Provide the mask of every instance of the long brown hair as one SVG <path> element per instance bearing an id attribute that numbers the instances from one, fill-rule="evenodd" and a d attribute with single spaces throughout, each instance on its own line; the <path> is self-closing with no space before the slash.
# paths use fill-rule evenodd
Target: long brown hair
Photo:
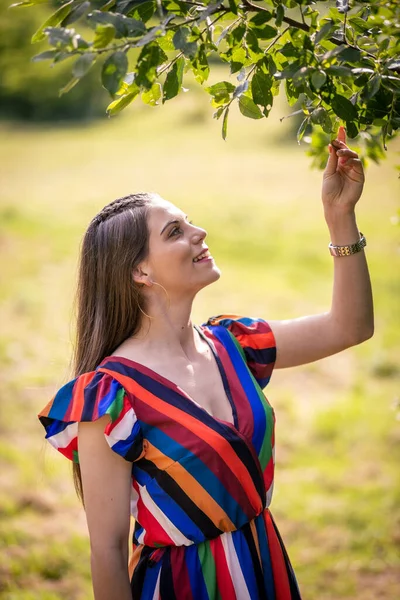
<path id="1" fill-rule="evenodd" d="M 142 313 L 140 309 L 145 310 L 145 302 L 139 285 L 134 282 L 132 271 L 148 254 L 149 232 L 147 222 L 148 209 L 155 194 L 139 193 L 114 200 L 103 208 L 92 220 L 85 234 L 81 245 L 77 287 L 75 300 L 76 324 L 76 336 L 73 354 L 73 367 L 74 377 L 94 370 L 103 359 L 108 356 L 128 337 L 135 335 L 140 326 Z M 83 492 L 80 468 L 78 463 L 73 463 L 73 476 L 76 492 L 83 503 Z"/>

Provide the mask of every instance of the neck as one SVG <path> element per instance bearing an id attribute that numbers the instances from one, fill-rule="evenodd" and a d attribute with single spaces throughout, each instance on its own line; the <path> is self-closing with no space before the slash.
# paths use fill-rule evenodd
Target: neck
<path id="1" fill-rule="evenodd" d="M 165 354 L 170 356 L 171 353 L 178 354 L 184 354 L 190 361 L 190 356 L 194 356 L 201 344 L 198 334 L 195 332 L 191 318 L 193 299 L 182 298 L 174 301 L 171 299 L 170 305 L 166 302 L 149 302 L 145 312 L 153 318 L 150 319 L 143 315 L 140 329 L 134 339 L 145 345 L 150 352 L 153 348 L 160 355 Z"/>

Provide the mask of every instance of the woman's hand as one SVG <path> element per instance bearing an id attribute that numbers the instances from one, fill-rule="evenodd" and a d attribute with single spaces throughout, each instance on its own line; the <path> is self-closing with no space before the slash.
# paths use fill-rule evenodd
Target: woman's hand
<path id="1" fill-rule="evenodd" d="M 340 127 L 336 141 L 337 150 L 329 143 L 329 159 L 323 175 L 322 195 L 322 199 L 326 216 L 352 213 L 362 193 L 365 178 L 362 165 L 357 153 L 349 149 L 346 144 L 346 132 L 344 127 Z"/>

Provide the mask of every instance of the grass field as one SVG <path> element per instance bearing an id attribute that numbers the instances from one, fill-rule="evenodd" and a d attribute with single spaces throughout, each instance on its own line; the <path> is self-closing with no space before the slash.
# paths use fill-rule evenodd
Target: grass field
<path id="1" fill-rule="evenodd" d="M 207 242 L 224 275 L 218 283 L 203 291 L 195 304 L 194 322 L 204 322 L 208 316 L 228 312 L 278 319 L 315 313 L 329 308 L 332 282 L 332 260 L 327 251 L 328 235 L 320 204 L 320 172 L 310 170 L 304 144 L 299 147 L 290 133 L 290 120 L 278 121 L 287 110 L 279 104 L 267 121 L 252 121 L 232 113 L 227 143 L 220 138 L 220 122 L 213 121 L 206 95 L 194 91 L 161 108 L 131 107 L 120 117 L 87 125 L 47 128 L 1 124 L 0 171 L 1 292 L 0 513 L 0 600 L 85 600 L 91 598 L 88 544 L 84 514 L 75 497 L 68 462 L 46 445 L 35 414 L 71 376 L 69 368 L 73 335 L 72 304 L 80 239 L 92 215 L 112 199 L 136 191 L 153 189 L 185 210 L 192 219 L 209 230 Z M 274 372 L 267 394 L 277 413 L 276 488 L 271 508 L 287 545 L 305 600 L 395 600 L 400 597 L 400 479 L 398 475 L 400 436 L 400 401 L 399 228 L 392 219 L 398 209 L 400 181 L 392 165 L 399 163 L 399 142 L 389 147 L 389 159 L 380 166 L 369 165 L 365 190 L 358 209 L 358 222 L 368 241 L 367 254 L 373 283 L 377 332 L 367 343 L 311 365 Z"/>

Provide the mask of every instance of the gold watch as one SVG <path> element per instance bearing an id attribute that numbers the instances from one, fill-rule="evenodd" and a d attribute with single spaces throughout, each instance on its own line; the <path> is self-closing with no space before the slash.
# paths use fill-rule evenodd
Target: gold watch
<path id="1" fill-rule="evenodd" d="M 363 234 L 359 231 L 360 239 L 356 243 L 348 245 L 343 246 L 333 245 L 331 241 L 328 247 L 331 255 L 335 257 L 339 257 L 348 256 L 356 253 L 362 250 L 367 244 L 366 239 Z"/>

